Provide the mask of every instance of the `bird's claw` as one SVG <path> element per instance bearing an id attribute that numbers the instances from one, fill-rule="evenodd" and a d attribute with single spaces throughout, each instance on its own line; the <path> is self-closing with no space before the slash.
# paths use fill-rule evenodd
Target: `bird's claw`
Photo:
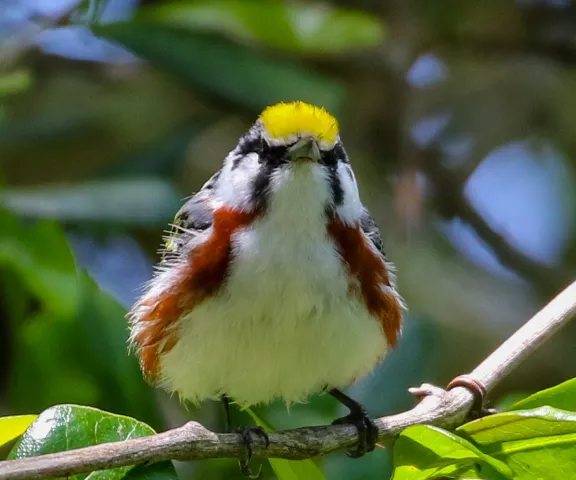
<path id="1" fill-rule="evenodd" d="M 364 456 L 365 454 L 374 450 L 378 436 L 378 431 L 377 427 L 373 421 L 367 414 L 366 411 L 362 410 L 363 411 L 353 412 L 346 416 L 335 420 L 332 425 L 351 424 L 357 428 L 358 432 L 358 443 L 356 449 L 347 451 L 346 454 L 352 458 L 358 458 Z"/>
<path id="2" fill-rule="evenodd" d="M 269 447 L 269 438 L 267 433 L 262 427 L 256 426 L 249 426 L 243 425 L 238 427 L 236 431 L 240 434 L 242 442 L 246 446 L 247 454 L 246 459 L 239 460 L 239 464 L 242 475 L 252 480 L 256 480 L 260 479 L 262 472 L 262 465 L 260 465 L 258 472 L 254 475 L 249 465 L 253 456 L 252 447 L 254 441 L 252 434 L 256 435 L 260 438 L 264 440 L 265 448 Z"/>
<path id="3" fill-rule="evenodd" d="M 254 474 L 249 466 L 249 460 L 239 460 L 239 464 L 241 472 L 242 475 L 247 478 L 251 480 L 258 480 L 261 478 L 262 470 L 262 465 L 259 466 L 258 473 Z"/>

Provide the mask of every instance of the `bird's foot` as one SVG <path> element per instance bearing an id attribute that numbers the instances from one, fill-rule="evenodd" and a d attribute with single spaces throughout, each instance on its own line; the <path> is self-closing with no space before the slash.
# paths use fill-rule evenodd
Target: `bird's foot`
<path id="1" fill-rule="evenodd" d="M 346 416 L 336 420 L 331 423 L 335 425 L 348 424 L 352 424 L 358 429 L 358 442 L 357 446 L 354 450 L 350 450 L 345 453 L 352 458 L 358 458 L 364 456 L 365 454 L 374 450 L 378 436 L 378 430 L 376 425 L 369 417 L 363 407 L 358 408 L 360 409 L 356 409 Z"/>
<path id="2" fill-rule="evenodd" d="M 331 389 L 328 393 L 348 408 L 350 411 L 349 415 L 335 420 L 332 424 L 351 424 L 357 427 L 358 433 L 358 443 L 355 450 L 351 450 L 346 452 L 349 457 L 354 458 L 358 458 L 364 456 L 367 452 L 371 452 L 374 450 L 378 436 L 378 430 L 373 420 L 369 418 L 365 408 L 359 403 L 342 392 L 337 389 Z"/>
<path id="3" fill-rule="evenodd" d="M 252 457 L 252 445 L 254 441 L 252 434 L 263 440 L 266 448 L 269 446 L 269 438 L 267 433 L 262 427 L 242 425 L 237 428 L 236 432 L 240 434 L 242 443 L 246 446 L 247 454 L 245 459 L 240 459 L 239 462 L 241 473 L 246 477 L 253 480 L 257 480 L 261 477 L 262 470 L 261 464 L 258 471 L 255 475 L 250 468 L 250 464 Z"/>
<path id="4" fill-rule="evenodd" d="M 450 382 L 446 388 L 447 391 L 457 387 L 462 387 L 471 392 L 474 397 L 474 402 L 469 413 L 470 418 L 475 419 L 481 418 L 485 416 L 497 413 L 496 409 L 490 409 L 485 407 L 485 403 L 487 392 L 483 384 L 479 381 L 468 375 L 461 375 L 456 377 Z"/>

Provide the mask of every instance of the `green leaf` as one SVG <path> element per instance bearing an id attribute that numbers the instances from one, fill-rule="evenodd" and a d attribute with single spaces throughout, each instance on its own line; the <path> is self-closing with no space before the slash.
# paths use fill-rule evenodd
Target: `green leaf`
<path id="1" fill-rule="evenodd" d="M 195 30 L 217 31 L 240 40 L 299 53 L 330 54 L 379 44 L 384 39 L 384 30 L 382 22 L 376 17 L 361 11 L 348 10 L 325 4 L 251 0 L 238 1 L 234 0 L 184 1 L 167 2 L 144 10 L 144 18 L 158 20 L 168 24 L 186 27 Z"/>
<path id="2" fill-rule="evenodd" d="M 423 425 L 415 425 L 404 430 L 395 442 L 393 452 L 394 471 L 393 480 L 420 480 L 436 478 L 448 475 L 455 471 L 455 466 L 467 465 L 482 471 L 483 476 L 478 478 L 495 479 L 512 478 L 512 472 L 505 463 L 487 455 L 481 451 L 472 443 L 452 433 L 436 427 Z"/>
<path id="3" fill-rule="evenodd" d="M 0 191 L 0 203 L 14 212 L 31 217 L 57 219 L 63 221 L 80 221 L 113 223 L 125 225 L 166 225 L 180 205 L 180 196 L 167 180 L 152 177 L 145 178 L 99 181 L 64 187 L 43 187 L 12 189 Z"/>
<path id="4" fill-rule="evenodd" d="M 232 102 L 258 111 L 268 105 L 281 101 L 301 100 L 324 106 L 334 114 L 338 114 L 344 95 L 344 89 L 333 80 L 311 71 L 309 67 L 298 62 L 266 55 L 216 36 L 154 23 L 128 22 L 93 27 L 95 34 L 120 43 L 155 65 L 172 73 L 185 82 Z"/>
<path id="5" fill-rule="evenodd" d="M 303 460 L 295 461 L 282 459 L 270 458 L 269 461 L 274 471 L 280 480 L 325 480 L 325 476 L 313 460 Z M 257 414 L 250 408 L 244 409 L 252 418 L 256 424 L 268 431 L 274 431 L 274 428 L 262 416 Z"/>
<path id="6" fill-rule="evenodd" d="M 478 445 L 483 447 L 509 441 L 527 440 L 536 438 L 576 433 L 576 413 L 570 412 L 549 407 L 541 407 L 535 409 L 501 413 L 484 417 L 465 424 L 456 429 L 457 433 L 471 439 Z"/>
<path id="7" fill-rule="evenodd" d="M 576 411 L 576 377 L 553 387 L 540 391 L 530 396 L 519 401 L 507 408 L 507 411 L 522 410 L 531 409 L 543 406 L 548 406 L 560 409 L 572 411 Z"/>
<path id="8" fill-rule="evenodd" d="M 269 461 L 271 466 L 279 480 L 306 480 L 325 479 L 324 475 L 318 466 L 311 460 L 304 460 L 296 461 L 274 458 L 270 458 Z"/>
<path id="9" fill-rule="evenodd" d="M 497 411 L 500 412 L 505 411 L 509 408 L 514 404 L 524 399 L 530 395 L 526 392 L 520 391 L 515 391 L 506 394 L 502 397 L 498 398 L 491 406 Z"/>
<path id="10" fill-rule="evenodd" d="M 489 416 L 466 424 L 457 429 L 457 433 L 464 436 L 475 443 L 484 453 L 505 462 L 514 471 L 514 479 L 523 480 L 534 480 L 544 478 L 570 478 L 576 469 L 576 413 L 549 407 L 541 407 L 536 409 L 507 412 Z"/>
<path id="11" fill-rule="evenodd" d="M 176 473 L 173 469 L 171 462 L 161 462 L 148 465 L 138 465 L 128 471 L 128 473 L 122 477 L 122 480 L 170 480 L 178 478 Z M 89 480 L 95 478 L 93 473 Z M 166 468 L 168 463 L 171 468 Z M 100 479 L 102 477 L 95 477 Z"/>
<path id="12" fill-rule="evenodd" d="M 37 415 L 22 415 L 18 416 L 0 417 L 0 446 L 1 446 L 15 439 L 24 433 L 24 432 L 37 417 Z"/>
<path id="13" fill-rule="evenodd" d="M 90 407 L 71 405 L 59 405 L 44 411 L 32 424 L 17 443 L 9 455 L 10 459 L 29 457 L 75 449 L 93 445 L 147 436 L 155 433 L 151 427 L 132 418 L 113 414 Z M 142 479 L 151 478 L 168 480 L 177 478 L 172 462 L 162 462 L 154 465 L 140 467 L 130 466 L 100 471 L 89 474 L 78 474 L 67 478 L 74 480 L 83 480 L 89 476 L 91 480 L 99 480 Z M 132 475 L 130 470 L 136 470 Z"/>

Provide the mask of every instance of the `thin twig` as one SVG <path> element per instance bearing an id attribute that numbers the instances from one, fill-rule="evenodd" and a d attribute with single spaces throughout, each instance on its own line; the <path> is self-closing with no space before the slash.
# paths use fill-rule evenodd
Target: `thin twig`
<path id="1" fill-rule="evenodd" d="M 142 463 L 173 459 L 182 460 L 195 460 L 213 458 L 241 458 L 246 452 L 238 434 L 223 434 L 211 432 L 198 423 L 190 422 L 181 427 L 151 436 L 23 459 L 0 462 L 0 480 L 51 478 Z M 470 375 L 482 382 L 488 391 L 492 388 L 564 325 L 576 314 L 576 283 L 575 281 L 531 319 L 474 370 Z M 418 389 L 413 389 L 412 393 L 422 397 L 422 401 L 409 411 L 377 419 L 380 441 L 389 443 L 406 427 L 416 424 L 428 424 L 452 428 L 464 422 L 473 401 L 473 396 L 468 390 L 459 387 L 447 392 L 431 385 L 424 385 Z M 304 459 L 326 454 L 333 451 L 354 445 L 357 439 L 356 427 L 344 425 L 329 426 L 309 427 L 270 433 L 270 444 L 267 449 L 259 439 L 255 439 L 253 449 L 255 457 L 270 457 L 290 459 Z"/>
<path id="2" fill-rule="evenodd" d="M 460 217 L 472 227 L 478 235 L 491 249 L 502 265 L 506 266 L 534 285 L 542 295 L 546 298 L 558 292 L 565 285 L 573 280 L 573 274 L 561 268 L 545 266 L 533 260 L 511 245 L 506 236 L 498 232 L 496 226 L 490 224 L 489 219 L 485 219 L 470 203 L 466 197 L 463 189 L 466 178 L 460 178 L 451 171 L 443 166 L 432 151 L 420 149 L 419 153 L 422 157 L 420 164 L 433 183 L 439 208 L 445 215 Z"/>

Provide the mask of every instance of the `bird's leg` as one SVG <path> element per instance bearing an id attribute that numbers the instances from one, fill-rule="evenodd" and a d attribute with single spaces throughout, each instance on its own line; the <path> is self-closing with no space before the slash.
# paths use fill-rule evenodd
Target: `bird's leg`
<path id="1" fill-rule="evenodd" d="M 369 417 L 365 409 L 362 405 L 346 395 L 338 389 L 332 389 L 327 392 L 335 398 L 349 409 L 350 413 L 344 417 L 335 420 L 332 424 L 351 424 L 357 427 L 358 433 L 358 444 L 355 450 L 348 451 L 347 455 L 353 458 L 357 458 L 362 457 L 365 453 L 373 451 L 378 437 L 378 430 L 376 425 Z"/>
<path id="2" fill-rule="evenodd" d="M 226 422 L 226 428 L 227 432 L 231 433 L 235 432 L 240 434 L 242 441 L 246 447 L 247 451 L 247 455 L 245 459 L 240 459 L 239 464 L 241 472 L 247 478 L 256 480 L 260 478 L 262 471 L 262 466 L 260 466 L 259 471 L 255 474 L 253 474 L 249 466 L 252 456 L 252 445 L 254 441 L 252 437 L 252 433 L 263 439 L 265 443 L 265 447 L 269 447 L 269 438 L 267 433 L 262 427 L 254 426 L 242 425 L 233 430 L 232 426 L 230 408 L 230 402 L 229 397 L 224 393 L 221 398 L 225 410 Z"/>
<path id="3" fill-rule="evenodd" d="M 230 402 L 229 398 L 226 394 L 222 394 L 221 399 L 225 411 L 226 431 L 227 433 L 231 433 L 232 426 L 231 419 L 230 406 Z"/>
<path id="4" fill-rule="evenodd" d="M 447 391 L 457 387 L 462 387 L 471 392 L 474 397 L 474 402 L 470 411 L 469 416 L 473 419 L 479 418 L 496 413 L 496 409 L 489 409 L 485 407 L 486 388 L 484 386 L 481 382 L 468 375 L 461 375 L 456 377 L 450 382 L 446 388 Z"/>

